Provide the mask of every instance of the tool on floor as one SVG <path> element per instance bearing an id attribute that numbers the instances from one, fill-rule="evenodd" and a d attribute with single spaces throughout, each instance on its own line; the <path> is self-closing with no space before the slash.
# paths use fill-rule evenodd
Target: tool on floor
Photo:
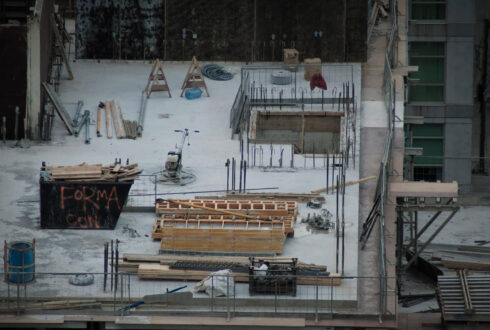
<path id="1" fill-rule="evenodd" d="M 189 138 L 189 130 L 190 129 L 186 128 L 182 130 L 175 130 L 175 132 L 183 133 L 182 134 L 181 142 L 179 146 L 176 146 L 176 150 L 168 152 L 167 159 L 165 163 L 165 168 L 162 172 L 162 177 L 159 181 L 163 182 L 176 183 L 182 185 L 194 181 L 195 177 L 193 174 L 188 171 L 183 171 L 182 166 L 182 155 L 186 140 L 188 146 L 190 145 Z M 199 130 L 194 130 L 193 133 L 199 133 Z"/>

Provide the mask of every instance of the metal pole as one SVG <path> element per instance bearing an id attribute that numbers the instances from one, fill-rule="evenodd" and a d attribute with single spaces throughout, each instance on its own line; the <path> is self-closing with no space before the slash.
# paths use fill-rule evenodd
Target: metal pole
<path id="1" fill-rule="evenodd" d="M 230 159 L 227 159 L 227 160 L 225 164 L 227 171 L 226 191 L 228 194 L 229 190 L 229 183 L 230 167 Z"/>
<path id="2" fill-rule="evenodd" d="M 242 189 L 242 182 L 243 166 L 243 160 L 242 158 L 240 162 L 240 166 L 239 183 L 239 193 L 241 193 Z"/>
<path id="3" fill-rule="evenodd" d="M 114 267 L 114 251 L 113 240 L 111 240 L 111 292 L 113 289 L 113 279 L 114 273 L 113 275 Z M 115 309 L 115 306 L 114 307 Z"/>
<path id="4" fill-rule="evenodd" d="M 107 241 L 104 245 L 104 283 L 103 287 L 104 293 L 106 290 L 108 266 L 108 244 Z"/>
<path id="5" fill-rule="evenodd" d="M 125 315 L 124 314 L 124 310 L 123 291 L 124 286 L 123 284 L 123 280 L 124 276 L 117 276 L 119 277 L 121 282 L 120 285 L 120 293 L 121 309 L 121 316 Z"/>
<path id="6" fill-rule="evenodd" d="M 336 181 L 336 273 L 339 273 L 339 178 L 337 174 Z"/>
<path id="7" fill-rule="evenodd" d="M 230 319 L 230 312 L 229 295 L 230 295 L 229 288 L 229 274 L 227 274 L 227 321 L 231 320 Z"/>
<path id="8" fill-rule="evenodd" d="M 90 123 L 90 114 L 86 117 L 85 130 L 85 144 L 90 144 L 91 139 L 90 136 L 90 131 L 89 127 Z"/>
<path id="9" fill-rule="evenodd" d="M 3 116 L 2 119 L 2 126 L 1 131 L 2 129 L 2 136 L 3 142 L 5 145 L 6 141 L 6 116 Z"/>
<path id="10" fill-rule="evenodd" d="M 120 240 L 116 239 L 115 250 L 115 285 L 114 290 L 118 291 L 117 290 L 118 282 L 118 262 L 119 256 L 118 245 L 119 241 Z"/>
<path id="11" fill-rule="evenodd" d="M 243 186 L 243 191 L 245 194 L 246 190 L 246 181 L 247 165 L 247 161 L 244 161 L 243 172 L 244 170 Z"/>
<path id="12" fill-rule="evenodd" d="M 315 308 L 315 323 L 319 322 L 318 321 L 318 302 L 319 294 L 318 279 L 318 275 L 316 275 L 316 291 Z"/>
<path id="13" fill-rule="evenodd" d="M 211 293 L 211 312 L 215 311 L 214 310 L 214 275 L 211 275 L 212 284 Z"/>
<path id="14" fill-rule="evenodd" d="M 330 158 L 329 160 L 329 155 L 327 152 L 326 172 L 326 194 L 330 193 L 329 192 L 329 164 Z"/>
<path id="15" fill-rule="evenodd" d="M 14 138 L 17 142 L 18 138 L 18 123 L 20 111 L 18 106 L 16 106 L 15 109 L 15 121 L 14 134 Z M 45 116 L 46 118 L 46 113 Z"/>

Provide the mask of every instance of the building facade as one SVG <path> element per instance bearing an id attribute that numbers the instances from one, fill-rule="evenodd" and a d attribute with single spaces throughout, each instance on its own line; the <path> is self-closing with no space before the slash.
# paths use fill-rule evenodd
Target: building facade
<path id="1" fill-rule="evenodd" d="M 410 73 L 407 79 L 407 89 L 405 113 L 405 125 L 406 147 L 424 148 L 422 155 L 407 157 L 405 164 L 405 178 L 415 180 L 452 182 L 458 181 L 461 193 L 471 192 L 472 164 L 472 122 L 474 102 L 473 91 L 475 8 L 475 1 L 445 0 L 426 1 L 412 0 L 407 2 L 407 24 L 408 60 L 410 66 L 418 66 L 418 71 Z"/>

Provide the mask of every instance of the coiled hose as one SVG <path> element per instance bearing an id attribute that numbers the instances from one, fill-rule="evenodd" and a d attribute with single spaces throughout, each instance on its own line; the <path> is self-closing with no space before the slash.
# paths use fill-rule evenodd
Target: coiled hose
<path id="1" fill-rule="evenodd" d="M 233 74 L 224 70 L 221 66 L 214 64 L 207 64 L 202 67 L 201 70 L 204 76 L 212 80 L 225 81 L 233 79 Z"/>

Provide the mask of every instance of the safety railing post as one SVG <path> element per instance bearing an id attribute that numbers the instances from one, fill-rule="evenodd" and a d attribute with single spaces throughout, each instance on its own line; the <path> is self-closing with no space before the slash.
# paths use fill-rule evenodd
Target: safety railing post
<path id="1" fill-rule="evenodd" d="M 315 291 L 316 289 L 315 295 L 316 293 L 315 306 L 315 323 L 319 322 L 318 321 L 318 312 L 319 294 L 319 290 L 318 281 L 319 283 L 318 274 L 316 277 L 316 284 Z"/>
<path id="2" fill-rule="evenodd" d="M 120 294 L 121 312 L 121 316 L 125 315 L 124 314 L 124 303 L 123 299 L 124 295 L 123 293 L 124 289 L 123 280 L 124 276 L 121 274 L 119 274 L 120 282 L 120 288 L 121 292 Z"/>
<path id="3" fill-rule="evenodd" d="M 230 319 L 230 312 L 229 297 L 230 293 L 229 286 L 229 272 L 227 275 L 227 321 L 231 320 Z"/>
<path id="4" fill-rule="evenodd" d="M 211 275 L 211 285 L 212 283 L 211 292 L 211 312 L 215 311 L 214 310 L 214 275 Z"/>

